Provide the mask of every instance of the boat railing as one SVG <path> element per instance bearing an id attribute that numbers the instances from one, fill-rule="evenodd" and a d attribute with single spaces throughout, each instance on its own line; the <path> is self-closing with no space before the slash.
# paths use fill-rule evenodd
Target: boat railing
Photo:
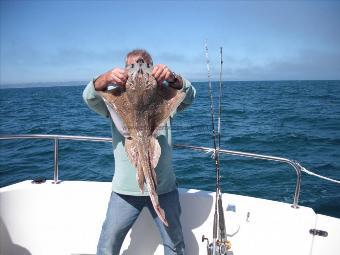
<path id="1" fill-rule="evenodd" d="M 59 143 L 60 140 L 88 141 L 97 142 L 112 142 L 112 138 L 101 137 L 85 136 L 56 135 L 44 134 L 24 134 L 22 135 L 0 135 L 0 140 L 32 139 L 46 139 L 54 141 L 54 178 L 53 183 L 56 184 L 61 183 L 58 176 L 59 174 L 58 161 Z M 296 161 L 281 157 L 244 152 L 231 150 L 219 149 L 219 153 L 222 154 L 244 157 L 263 160 L 274 161 L 288 164 L 295 170 L 297 178 L 296 179 L 296 183 L 292 207 L 294 208 L 298 208 L 299 197 L 300 193 L 301 183 L 301 173 L 304 168 Z M 174 144 L 174 147 L 178 148 L 187 149 L 209 153 L 216 153 L 214 149 L 207 147 L 195 146 L 180 144 Z"/>

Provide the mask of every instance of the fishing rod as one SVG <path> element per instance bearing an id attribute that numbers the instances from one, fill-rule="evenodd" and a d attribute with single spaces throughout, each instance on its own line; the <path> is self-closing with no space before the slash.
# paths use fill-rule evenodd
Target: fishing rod
<path id="1" fill-rule="evenodd" d="M 220 237 L 220 254 L 229 254 L 230 248 L 231 250 L 231 242 L 227 239 L 225 223 L 224 212 L 222 202 L 222 194 L 220 186 L 220 172 L 218 172 L 218 184 L 217 186 L 219 191 L 218 196 L 219 223 Z M 218 117 L 218 145 L 217 149 L 218 155 L 218 162 L 219 160 L 220 151 L 221 135 L 221 122 L 222 100 L 222 80 L 223 58 L 223 49 L 224 48 L 220 47 L 220 67 L 219 88 L 219 101 L 218 108 L 219 106 Z M 233 253 L 231 252 L 230 252 L 231 255 Z"/>
<path id="2" fill-rule="evenodd" d="M 215 207 L 213 227 L 213 242 L 209 244 L 209 240 L 203 234 L 202 241 L 207 241 L 207 255 L 223 255 L 227 254 L 227 250 L 230 249 L 230 243 L 226 237 L 225 224 L 223 208 L 222 201 L 222 195 L 220 187 L 220 162 L 219 158 L 220 142 L 221 113 L 222 82 L 222 67 L 223 63 L 222 52 L 222 46 L 220 49 L 220 74 L 219 89 L 218 120 L 217 139 L 216 137 L 213 100 L 211 81 L 210 65 L 208 51 L 208 46 L 206 41 L 205 48 L 206 61 L 208 73 L 208 80 L 210 100 L 210 107 L 212 127 L 214 148 L 214 152 L 213 156 L 215 160 L 216 174 L 216 184 L 215 203 Z M 219 235 L 220 238 L 218 238 L 218 231 Z"/>

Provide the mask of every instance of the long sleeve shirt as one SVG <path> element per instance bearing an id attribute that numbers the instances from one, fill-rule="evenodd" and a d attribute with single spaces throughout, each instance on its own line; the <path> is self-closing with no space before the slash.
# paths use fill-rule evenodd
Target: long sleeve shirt
<path id="1" fill-rule="evenodd" d="M 83 99 L 90 108 L 103 117 L 110 119 L 112 135 L 113 152 L 115 161 L 114 174 L 112 181 L 112 190 L 117 193 L 121 194 L 139 196 L 147 196 L 148 192 L 145 185 L 144 193 L 141 192 L 137 183 L 136 174 L 136 170 L 128 158 L 124 146 L 124 137 L 118 130 L 114 122 L 112 121 L 110 113 L 106 105 L 95 89 L 93 81 L 90 81 L 83 92 Z M 195 97 L 196 91 L 189 81 L 183 78 L 183 87 L 182 89 L 186 95 L 184 99 L 175 112 L 172 113 L 164 128 L 161 129 L 158 133 L 157 139 L 161 148 L 161 154 L 155 170 L 157 178 L 157 194 L 163 194 L 173 191 L 176 187 L 176 179 L 172 165 L 172 146 L 171 125 L 172 119 L 176 113 L 184 109 L 190 105 Z"/>

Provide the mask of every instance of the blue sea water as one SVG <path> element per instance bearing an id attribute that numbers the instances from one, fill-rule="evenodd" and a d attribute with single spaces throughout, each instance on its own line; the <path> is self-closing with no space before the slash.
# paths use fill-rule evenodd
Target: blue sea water
<path id="1" fill-rule="evenodd" d="M 286 157 L 299 161 L 303 166 L 320 174 L 340 180 L 340 81 L 267 81 L 265 82 L 223 82 L 223 90 L 221 144 L 221 148 Z M 110 137 L 110 126 L 108 121 L 88 109 L 82 98 L 83 86 L 64 86 L 0 89 L 0 134 L 54 134 L 95 136 Z M 291 203 L 295 187 L 296 175 L 291 167 L 278 163 L 248 159 L 225 155 L 221 157 L 222 192 L 239 194 Z M 53 142 L 46 140 L 19 140 L 17 141 L 0 141 L 0 187 L 40 176 L 53 180 Z M 114 172 L 113 167 L 114 161 L 110 143 L 83 142 L 77 141 L 60 141 L 59 156 L 60 180 L 73 180 L 111 181 Z M 173 127 L 173 135 L 174 143 L 213 147 L 212 138 L 209 99 L 207 83 L 193 83 L 197 90 L 197 96 L 193 105 L 176 116 Z M 174 149 L 173 165 L 180 187 L 193 188 L 213 191 L 215 187 L 215 174 L 214 163 L 209 154 L 188 150 Z M 340 185 L 303 174 L 300 204 L 311 207 L 318 213 L 340 217 Z M 217 83 L 213 83 L 214 91 L 217 91 Z"/>

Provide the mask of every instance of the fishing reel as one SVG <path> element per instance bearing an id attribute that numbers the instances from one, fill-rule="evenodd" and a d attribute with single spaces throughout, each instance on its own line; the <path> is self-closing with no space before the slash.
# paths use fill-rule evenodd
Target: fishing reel
<path id="1" fill-rule="evenodd" d="M 217 240 L 215 242 L 215 248 L 214 247 L 214 243 L 210 243 L 208 238 L 206 238 L 203 234 L 202 238 L 202 242 L 206 241 L 207 243 L 207 255 L 231 255 L 234 253 L 230 250 L 231 248 L 231 242 L 228 240 L 223 241 Z M 215 249 L 215 253 L 214 250 L 214 248 Z"/>

